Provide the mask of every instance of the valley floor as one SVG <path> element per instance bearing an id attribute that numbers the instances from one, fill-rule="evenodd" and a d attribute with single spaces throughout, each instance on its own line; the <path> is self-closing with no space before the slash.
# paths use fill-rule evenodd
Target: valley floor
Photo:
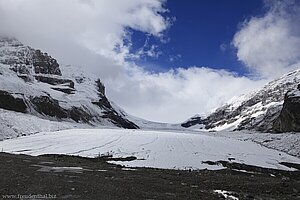
<path id="1" fill-rule="evenodd" d="M 270 199 L 291 200 L 300 198 L 299 190 L 300 186 L 300 175 L 299 171 L 285 171 L 255 167 L 246 165 L 233 164 L 229 164 L 227 169 L 217 170 L 196 170 L 192 171 L 186 170 L 175 170 L 144 168 L 126 168 L 121 166 L 110 164 L 106 162 L 108 158 L 86 158 L 62 155 L 45 155 L 36 157 L 24 155 L 17 155 L 4 153 L 0 153 L 0 198 L 5 199 L 25 199 L 31 197 L 31 199 L 69 199 L 89 200 L 100 199 L 128 199 L 132 200 L 149 199 L 207 199 L 211 200 L 218 199 Z"/>

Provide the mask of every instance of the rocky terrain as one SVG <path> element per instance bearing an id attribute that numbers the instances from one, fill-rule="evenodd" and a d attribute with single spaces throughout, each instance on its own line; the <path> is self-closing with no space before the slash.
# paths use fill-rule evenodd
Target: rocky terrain
<path id="1" fill-rule="evenodd" d="M 117 165 L 108 164 L 106 161 L 111 160 L 111 157 L 84 158 L 75 156 L 55 155 L 46 155 L 35 157 L 23 155 L 16 155 L 0 153 L 0 194 L 2 199 L 14 198 L 17 199 L 27 198 L 42 199 L 44 197 L 58 199 L 158 199 L 207 199 L 211 200 L 218 199 L 269 199 L 288 200 L 299 199 L 300 176 L 299 171 L 291 172 L 261 168 L 247 165 L 222 161 L 218 162 L 228 168 L 216 171 L 203 170 L 188 171 L 142 168 L 128 168 Z M 128 162 L 133 159 L 128 158 Z M 209 162 L 213 165 L 217 163 Z"/>
<path id="2" fill-rule="evenodd" d="M 300 70 L 296 70 L 285 75 L 269 83 L 259 90 L 246 95 L 244 95 L 234 100 L 219 108 L 215 112 L 204 118 L 197 116 L 190 119 L 183 123 L 182 126 L 186 128 L 201 124 L 203 129 L 214 131 L 229 129 L 232 130 L 253 130 L 263 132 L 281 132 L 294 131 L 299 132 L 299 116 L 300 112 L 299 107 L 299 97 L 293 95 L 290 91 L 298 91 L 300 80 Z"/>
<path id="3" fill-rule="evenodd" d="M 87 124 L 91 126 L 104 125 L 135 129 L 139 127 L 135 124 L 126 118 L 124 112 L 114 108 L 105 95 L 105 88 L 99 78 L 76 70 L 76 68 L 68 69 L 68 66 L 62 68 L 56 60 L 46 53 L 40 51 L 24 45 L 14 38 L 0 37 L 0 108 L 6 110 L 33 115 L 39 118 L 57 121 L 64 121 Z M 6 122 L 6 126 L 12 128 L 16 132 L 14 136 L 22 134 L 22 128 L 18 127 L 14 127 Z M 5 122 L 1 121 L 2 127 Z"/>

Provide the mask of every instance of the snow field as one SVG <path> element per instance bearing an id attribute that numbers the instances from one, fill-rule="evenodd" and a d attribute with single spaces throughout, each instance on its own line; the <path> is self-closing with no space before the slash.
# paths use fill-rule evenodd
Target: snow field
<path id="1" fill-rule="evenodd" d="M 201 162 L 206 161 L 217 161 L 222 160 L 248 164 L 262 167 L 286 170 L 295 170 L 279 164 L 281 162 L 290 162 L 300 164 L 300 159 L 278 151 L 269 149 L 251 141 L 242 141 L 237 139 L 214 136 L 198 133 L 193 133 L 154 131 L 118 129 L 72 129 L 54 132 L 44 132 L 32 135 L 6 140 L 0 142 L 0 149 L 5 152 L 34 155 L 49 154 L 59 154 L 78 155 L 88 157 L 110 154 L 114 157 L 120 157 L 135 156 L 138 160 L 130 161 L 110 161 L 128 167 L 148 167 L 174 169 L 209 169 L 214 170 L 223 168 L 222 166 L 210 165 Z"/>

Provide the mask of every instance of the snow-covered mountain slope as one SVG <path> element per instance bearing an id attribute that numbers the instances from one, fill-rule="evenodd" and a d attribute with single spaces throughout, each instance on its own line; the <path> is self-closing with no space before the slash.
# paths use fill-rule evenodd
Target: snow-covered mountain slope
<path id="1" fill-rule="evenodd" d="M 5 152 L 21 154 L 22 153 L 31 155 L 54 154 L 59 154 L 78 155 L 88 157 L 95 157 L 101 155 L 111 155 L 118 158 L 133 156 L 138 159 L 130 161 L 112 161 L 115 163 L 133 167 L 147 167 L 177 169 L 222 169 L 223 166 L 209 164 L 218 161 L 223 161 L 239 163 L 269 168 L 288 170 L 295 170 L 281 164 L 281 162 L 288 162 L 300 164 L 300 159 L 278 151 L 272 150 L 250 141 L 244 141 L 223 137 L 217 137 L 208 135 L 177 132 L 152 131 L 138 130 L 112 129 L 73 129 L 55 132 L 45 132 L 8 140 L 0 141 L 0 148 Z"/>
<path id="2" fill-rule="evenodd" d="M 300 134 L 292 132 L 286 133 L 279 133 L 275 134 L 271 133 L 264 133 L 252 131 L 245 130 L 243 131 L 236 131 L 233 133 L 230 131 L 207 132 L 201 132 L 201 134 L 206 134 L 211 136 L 220 137 L 224 137 L 241 140 L 242 141 L 252 141 L 268 148 L 269 148 L 284 152 L 297 157 L 300 158 Z"/>
<path id="3" fill-rule="evenodd" d="M 275 128 L 273 124 L 280 114 L 284 100 L 284 96 L 288 91 L 296 89 L 300 81 L 300 70 L 296 70 L 285 75 L 267 84 L 261 89 L 246 95 L 234 99 L 225 105 L 219 108 L 214 112 L 205 118 L 191 118 L 181 125 L 184 127 L 192 127 L 196 125 L 202 125 L 203 129 L 219 131 L 220 130 L 244 130 L 242 129 L 254 130 L 264 132 L 282 132 L 287 130 L 279 130 Z"/>
<path id="4" fill-rule="evenodd" d="M 0 101 L 1 115 L 4 111 L 13 113 L 18 112 L 33 115 L 43 120 L 60 121 L 66 121 L 70 123 L 83 123 L 92 126 L 97 126 L 101 125 L 108 126 L 113 126 L 125 128 L 139 128 L 134 123 L 124 117 L 119 111 L 114 109 L 111 103 L 105 95 L 105 87 L 98 78 L 74 67 L 69 66 L 61 67 L 56 60 L 47 54 L 24 45 L 14 38 L 0 37 Z M 23 130 L 19 125 L 11 135 L 14 136 L 20 135 Z M 1 126 L 13 126 L 2 118 L 0 122 Z M 7 137 L 9 132 L 0 129 L 0 135 Z"/>
<path id="5" fill-rule="evenodd" d="M 64 122 L 46 119 L 41 118 L 30 114 L 23 113 L 0 109 L 0 141 L 4 139 L 8 139 L 26 135 L 35 134 L 39 132 L 48 131 L 55 131 L 74 128 L 92 128 L 90 125 L 86 124 L 70 122 Z"/>

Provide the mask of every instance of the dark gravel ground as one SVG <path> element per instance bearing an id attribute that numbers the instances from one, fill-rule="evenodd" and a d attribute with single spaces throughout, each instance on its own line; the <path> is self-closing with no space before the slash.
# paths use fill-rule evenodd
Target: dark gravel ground
<path id="1" fill-rule="evenodd" d="M 168 170 L 144 168 L 123 168 L 117 165 L 109 164 L 105 161 L 110 158 L 95 158 L 95 159 L 61 155 L 45 155 L 36 157 L 24 155 L 16 155 L 4 153 L 0 153 L 0 198 L 5 199 L 77 199 L 87 200 L 118 199 L 124 200 L 129 199 L 136 200 L 149 199 L 161 199 L 165 200 L 170 199 L 207 199 L 211 200 L 218 199 L 226 199 L 223 195 L 214 192 L 214 190 L 222 190 L 231 191 L 233 196 L 242 199 L 277 199 L 281 200 L 286 199 L 290 200 L 295 199 L 300 199 L 300 171 L 290 172 L 260 168 L 252 166 L 236 164 L 224 161 L 218 162 L 228 168 L 223 170 L 215 171 L 204 170 L 190 171 Z M 234 169 L 243 169 L 251 172 L 245 172 L 237 171 Z M 54 167 L 82 167 L 71 169 Z M 299 165 L 293 165 L 293 167 L 299 167 Z M 209 164 L 217 164 L 212 162 Z"/>

